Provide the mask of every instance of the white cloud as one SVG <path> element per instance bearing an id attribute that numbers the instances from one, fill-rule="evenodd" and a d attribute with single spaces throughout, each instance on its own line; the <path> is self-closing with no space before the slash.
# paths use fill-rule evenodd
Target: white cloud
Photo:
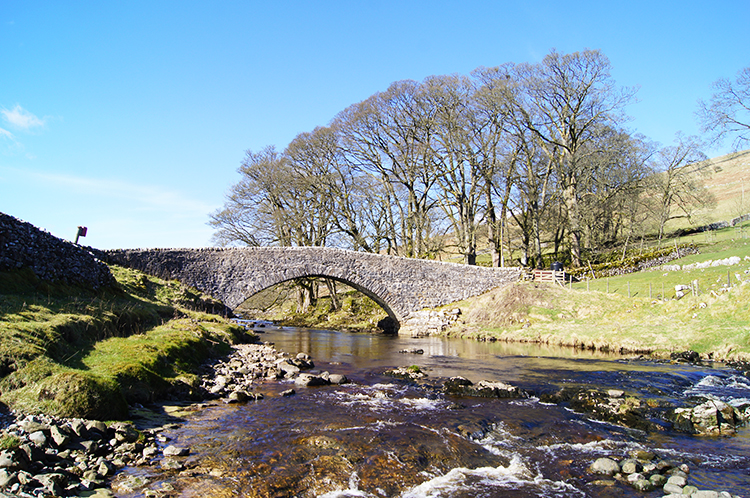
<path id="1" fill-rule="evenodd" d="M 210 212 L 214 211 L 217 207 L 201 200 L 188 197 L 181 193 L 158 186 L 139 184 L 123 181 L 41 172 L 27 172 L 28 175 L 33 176 L 36 180 L 67 189 L 72 192 L 97 197 L 102 197 L 110 200 L 115 199 L 128 200 L 135 211 L 157 210 L 185 215 L 206 215 Z"/>
<path id="2" fill-rule="evenodd" d="M 3 116 L 6 122 L 15 127 L 27 131 L 33 128 L 42 127 L 45 125 L 45 119 L 41 119 L 21 107 L 21 106 L 17 104 L 10 110 L 3 108 L 0 112 Z"/>
<path id="3" fill-rule="evenodd" d="M 0 127 L 0 144 L 8 144 L 0 147 L 0 151 L 4 154 L 14 154 L 23 151 L 23 147 L 16 139 L 13 133 Z"/>

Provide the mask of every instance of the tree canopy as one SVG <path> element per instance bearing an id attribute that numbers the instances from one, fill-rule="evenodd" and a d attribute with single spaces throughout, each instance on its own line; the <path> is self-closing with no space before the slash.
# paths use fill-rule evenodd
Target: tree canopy
<path id="1" fill-rule="evenodd" d="M 545 255 L 581 266 L 587 251 L 636 236 L 655 226 L 661 234 L 667 220 L 690 212 L 700 196 L 689 197 L 679 169 L 688 159 L 701 158 L 696 138 L 683 138 L 678 145 L 661 148 L 627 129 L 626 107 L 634 102 L 636 89 L 618 86 L 611 76 L 609 59 L 597 49 L 565 54 L 553 51 L 537 64 L 511 64 L 474 70 L 470 75 L 431 76 L 420 82 L 408 80 L 395 82 L 386 89 L 341 111 L 329 124 L 299 135 L 280 153 L 271 146 L 259 152 L 248 151 L 239 171 L 242 179 L 230 189 L 224 208 L 212 214 L 216 242 L 222 245 L 334 245 L 351 249 L 412 257 L 436 258 L 447 252 L 461 254 L 466 263 L 475 265 L 479 251 L 491 253 L 492 265 L 515 264 L 544 267 Z"/>

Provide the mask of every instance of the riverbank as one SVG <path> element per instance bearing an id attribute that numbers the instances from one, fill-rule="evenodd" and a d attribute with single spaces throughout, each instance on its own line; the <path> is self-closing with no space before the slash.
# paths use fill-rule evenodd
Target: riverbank
<path id="1" fill-rule="evenodd" d="M 671 354 L 688 350 L 696 351 L 702 358 L 725 361 L 750 359 L 750 285 L 740 285 L 715 296 L 688 296 L 678 301 L 628 297 L 600 292 L 571 290 L 560 286 L 527 282 L 492 291 L 474 299 L 455 304 L 462 311 L 459 320 L 443 332 L 447 336 L 476 340 L 532 343 L 627 354 L 647 354 L 657 358 L 669 358 Z"/>

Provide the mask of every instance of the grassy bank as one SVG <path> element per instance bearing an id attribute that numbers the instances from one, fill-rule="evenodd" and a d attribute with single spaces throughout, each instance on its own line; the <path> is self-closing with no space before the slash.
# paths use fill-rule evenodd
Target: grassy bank
<path id="1" fill-rule="evenodd" d="M 0 402 L 11 408 L 30 413 L 44 413 L 61 416 L 106 419 L 126 418 L 128 404 L 143 403 L 170 396 L 191 396 L 197 386 L 196 368 L 210 356 L 229 352 L 230 344 L 250 339 L 245 331 L 218 316 L 199 311 L 217 305 L 210 298 L 175 282 L 166 282 L 136 271 L 112 267 L 118 285 L 97 292 L 80 288 L 41 282 L 28 270 L 0 273 Z"/>
<path id="2" fill-rule="evenodd" d="M 732 228 L 717 234 L 714 241 L 700 244 L 701 253 L 670 262 L 679 266 L 738 257 L 741 263 L 730 266 L 721 265 L 698 268 L 645 271 L 621 276 L 576 283 L 566 287 L 550 284 L 522 283 L 458 303 L 463 312 L 462 320 L 448 331 L 448 335 L 485 340 L 529 342 L 611 351 L 652 353 L 663 356 L 675 351 L 694 350 L 705 355 L 711 354 L 717 359 L 750 359 L 750 240 L 732 236 L 736 233 Z M 675 284 L 689 285 L 696 281 L 698 285 L 680 300 L 675 299 Z"/>

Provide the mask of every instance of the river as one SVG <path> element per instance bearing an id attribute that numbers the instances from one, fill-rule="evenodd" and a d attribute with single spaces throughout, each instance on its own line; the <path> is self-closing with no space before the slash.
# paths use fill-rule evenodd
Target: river
<path id="1" fill-rule="evenodd" d="M 638 450 L 653 451 L 659 458 L 685 463 L 690 467 L 689 484 L 702 488 L 750 497 L 750 429 L 742 427 L 734 437 L 699 437 L 673 432 L 665 422 L 661 429 L 645 432 L 595 420 L 559 404 L 541 402 L 539 397 L 566 387 L 617 389 L 654 404 L 683 405 L 696 395 L 739 403 L 750 398 L 750 380 L 728 368 L 667 363 L 564 349 L 437 338 L 415 338 L 302 329 L 268 327 L 260 338 L 293 355 L 302 351 L 312 356 L 318 370 L 344 374 L 353 382 L 346 385 L 300 388 L 289 381 L 263 382 L 256 387 L 265 399 L 241 405 L 216 403 L 188 417 L 185 422 L 167 431 L 170 443 L 190 447 L 189 470 L 174 474 L 152 468 L 126 469 L 127 473 L 143 475 L 151 481 L 146 495 L 212 498 L 236 496 L 258 497 L 311 496 L 336 497 L 570 497 L 661 496 L 660 491 L 644 494 L 621 482 L 604 482 L 587 469 L 595 459 L 604 456 L 621 459 Z M 449 396 L 441 392 L 439 379 L 458 375 L 475 382 L 485 380 L 509 382 L 532 394 L 526 399 L 498 399 Z M 415 365 L 428 374 L 425 384 L 404 382 L 382 374 L 387 368 Z M 283 391 L 296 388 L 293 396 L 280 396 Z M 419 349 L 422 354 L 400 352 Z"/>

